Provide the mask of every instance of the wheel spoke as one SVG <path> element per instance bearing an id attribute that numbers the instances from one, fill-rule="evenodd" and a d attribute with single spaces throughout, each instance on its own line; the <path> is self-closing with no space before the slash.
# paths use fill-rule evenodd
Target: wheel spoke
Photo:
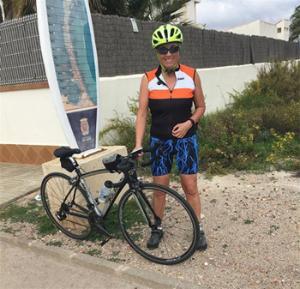
<path id="1" fill-rule="evenodd" d="M 77 220 L 77 222 L 67 218 L 68 219 L 63 220 L 63 222 L 69 222 L 73 224 L 81 226 L 86 228 L 89 227 L 85 224 L 79 223 Z"/>
<path id="2" fill-rule="evenodd" d="M 165 200 L 165 207 L 153 208 L 156 215 L 160 217 L 162 213 L 162 223 L 163 235 L 156 249 L 147 248 L 147 243 L 151 235 L 151 230 L 147 224 L 137 222 L 145 215 L 140 206 L 136 205 L 133 217 L 131 214 L 133 213 L 131 200 L 135 198 L 133 193 L 125 193 L 120 202 L 119 219 L 124 236 L 131 246 L 135 250 L 144 257 L 154 262 L 165 264 L 172 264 L 181 262 L 188 258 L 194 251 L 194 242 L 196 234 L 197 222 L 195 215 L 192 210 L 183 197 L 166 188 L 162 188 L 152 184 L 145 184 L 142 190 L 141 194 L 145 195 L 150 205 L 153 206 L 153 192 L 156 192 L 156 196 L 161 196 L 166 195 Z M 148 214 L 151 210 L 147 210 Z M 150 219 L 154 219 L 153 215 Z"/>
<path id="3" fill-rule="evenodd" d="M 83 206 L 86 204 L 84 196 L 78 187 L 75 194 L 74 189 L 70 183 L 70 177 L 60 173 L 52 173 L 46 177 L 43 181 L 41 189 L 41 195 L 45 209 L 49 217 L 62 232 L 73 238 L 80 239 L 86 238 L 91 231 L 91 226 L 88 219 L 88 214 L 89 210 Z M 59 220 L 56 215 L 59 210 L 62 220 Z M 68 204 L 73 204 L 68 209 L 64 210 L 64 206 L 68 206 Z M 75 214 L 80 214 L 83 216 L 75 215 Z M 67 213 L 69 209 L 70 213 Z"/>

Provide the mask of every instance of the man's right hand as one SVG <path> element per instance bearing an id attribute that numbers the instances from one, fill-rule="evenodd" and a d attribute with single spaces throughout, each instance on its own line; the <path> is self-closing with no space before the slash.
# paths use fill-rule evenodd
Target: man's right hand
<path id="1" fill-rule="evenodd" d="M 131 153 L 135 153 L 138 152 L 138 158 L 141 158 L 143 155 L 143 147 L 139 146 L 137 147 L 135 147 L 132 151 Z"/>

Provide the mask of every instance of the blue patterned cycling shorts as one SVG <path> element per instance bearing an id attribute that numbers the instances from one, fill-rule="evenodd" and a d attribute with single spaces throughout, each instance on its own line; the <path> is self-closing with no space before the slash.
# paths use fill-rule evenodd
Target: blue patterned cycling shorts
<path id="1" fill-rule="evenodd" d="M 155 145 L 160 144 L 151 155 L 151 159 L 154 160 L 152 164 L 152 176 L 161 176 L 169 174 L 171 170 L 173 161 L 173 158 L 176 154 L 176 163 L 180 174 L 196 174 L 198 171 L 198 144 L 196 135 L 187 138 L 177 139 L 173 139 L 161 140 L 155 137 L 151 137 L 150 142 L 150 146 L 152 149 Z"/>

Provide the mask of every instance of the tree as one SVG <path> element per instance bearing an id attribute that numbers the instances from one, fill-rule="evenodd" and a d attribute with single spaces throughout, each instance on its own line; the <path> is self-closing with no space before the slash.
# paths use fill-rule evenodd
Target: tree
<path id="1" fill-rule="evenodd" d="M 22 17 L 31 14 L 36 13 L 36 1 L 34 0 L 2 0 L 3 4 L 5 19 L 10 19 Z"/>
<path id="2" fill-rule="evenodd" d="M 151 19 L 167 23 L 172 22 L 182 16 L 182 12 L 180 11 L 189 0 L 171 0 L 167 1 L 159 0 L 151 0 L 153 1 L 149 1 L 152 9 L 150 15 Z M 188 24 L 186 23 L 181 23 L 184 24 Z"/>
<path id="3" fill-rule="evenodd" d="M 290 27 L 290 39 L 291 41 L 295 40 L 299 37 L 300 33 L 300 5 L 298 5 L 295 9 L 295 10 L 292 16 L 291 17 L 291 22 L 292 20 Z"/>
<path id="4" fill-rule="evenodd" d="M 142 20 L 149 20 L 150 18 L 150 1 L 148 0 L 128 0 L 127 3 L 127 14 L 130 18 L 131 17 Z"/>
<path id="5" fill-rule="evenodd" d="M 90 7 L 96 7 L 99 9 L 94 9 L 93 11 L 109 15 L 116 15 L 128 17 L 131 17 L 142 20 L 151 20 L 165 22 L 171 22 L 179 18 L 183 13 L 179 10 L 190 0 L 114 0 L 116 1 L 108 0 L 90 0 Z"/>
<path id="6" fill-rule="evenodd" d="M 101 13 L 103 8 L 100 2 L 101 1 L 89 0 L 89 5 L 91 13 Z"/>
<path id="7" fill-rule="evenodd" d="M 4 7 L 3 2 L 4 1 L 0 0 L 0 23 L 4 21 Z"/>
<path id="8" fill-rule="evenodd" d="M 107 15 L 116 15 L 128 17 L 131 17 L 142 20 L 151 20 L 165 22 L 173 22 L 183 14 L 180 10 L 190 0 L 89 0 L 89 5 L 92 13 L 99 13 Z M 21 17 L 29 14 L 36 13 L 36 0 L 1 0 L 3 3 L 5 19 L 11 19 Z"/>
<path id="9" fill-rule="evenodd" d="M 91 11 L 92 12 L 99 13 L 107 15 L 114 15 L 125 16 L 127 11 L 126 6 L 126 2 L 128 1 L 122 0 L 89 0 L 89 4 Z"/>

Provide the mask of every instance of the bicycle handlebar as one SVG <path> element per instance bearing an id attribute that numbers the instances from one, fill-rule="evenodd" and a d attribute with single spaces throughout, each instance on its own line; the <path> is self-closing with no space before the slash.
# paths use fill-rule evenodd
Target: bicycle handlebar
<path id="1" fill-rule="evenodd" d="M 133 159 L 137 159 L 140 154 L 145 153 L 154 153 L 157 148 L 161 146 L 161 143 L 157 143 L 151 148 L 142 148 L 132 152 L 129 155 L 128 153 L 128 157 Z M 150 165 L 154 162 L 155 158 L 150 158 L 150 160 L 145 162 L 142 162 L 141 165 L 143 167 L 145 167 Z"/>
<path id="2" fill-rule="evenodd" d="M 122 156 L 117 154 L 110 156 L 107 158 L 102 160 L 105 167 L 111 172 L 116 171 L 123 172 L 127 171 L 133 167 L 132 161 L 137 160 L 140 155 L 144 153 L 153 153 L 162 143 L 157 143 L 151 148 L 141 148 L 128 154 L 127 156 Z M 72 157 L 74 153 L 80 152 L 80 149 L 72 149 L 69 147 L 61 147 L 54 152 L 55 156 L 60 158 L 62 167 L 66 169 L 71 172 L 75 169 L 77 165 L 76 161 L 71 162 Z M 140 163 L 142 167 L 145 167 L 151 165 L 155 159 L 153 157 L 148 161 Z M 75 164 L 72 163 L 75 162 Z"/>

